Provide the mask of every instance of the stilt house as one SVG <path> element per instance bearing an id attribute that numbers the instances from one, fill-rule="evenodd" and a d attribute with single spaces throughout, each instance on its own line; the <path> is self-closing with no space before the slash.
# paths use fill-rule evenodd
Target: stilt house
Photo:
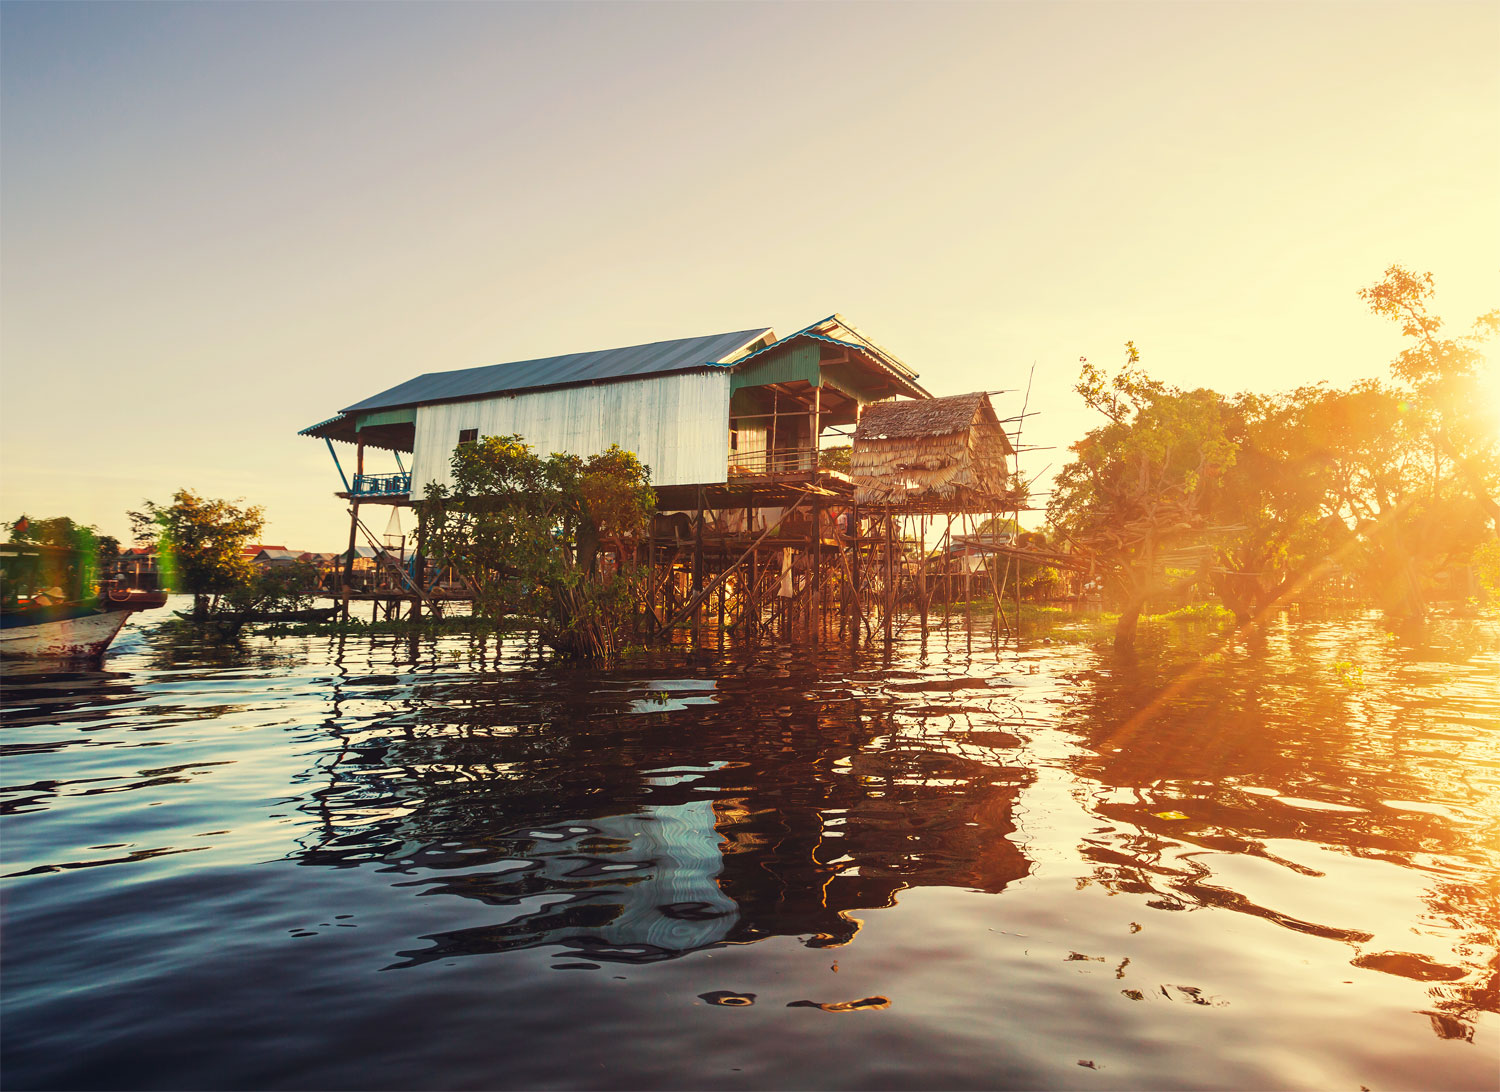
<path id="1" fill-rule="evenodd" d="M 898 396 L 914 399 L 930 398 L 907 366 L 835 314 L 781 339 L 764 328 L 421 375 L 350 405 L 300 434 L 327 440 L 346 482 L 343 497 L 362 502 L 408 504 L 423 497 L 428 483 L 451 483 L 451 456 L 456 446 L 489 435 L 519 435 L 537 451 L 592 455 L 616 444 L 639 455 L 666 507 L 691 507 L 680 487 L 726 484 L 743 478 L 815 477 L 820 435 L 828 428 L 853 427 L 863 406 Z M 365 448 L 385 449 L 395 456 L 395 472 L 365 473 Z M 331 442 L 356 444 L 355 475 L 346 475 Z"/>

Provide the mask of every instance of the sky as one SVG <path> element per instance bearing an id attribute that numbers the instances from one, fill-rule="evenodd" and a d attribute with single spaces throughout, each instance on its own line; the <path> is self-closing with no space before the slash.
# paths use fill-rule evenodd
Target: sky
<path id="1" fill-rule="evenodd" d="M 1385 376 L 1401 335 L 1357 299 L 1394 262 L 1437 276 L 1436 311 L 1457 326 L 1500 304 L 1500 11 L 1496 3 L 378 3 L 5 3 L 0 4 L 0 519 L 67 515 L 125 539 L 128 509 L 184 488 L 266 507 L 265 541 L 298 549 L 341 550 L 348 526 L 327 448 L 295 432 L 418 373 L 770 325 L 783 335 L 836 311 L 909 364 L 935 395 L 994 388 L 1001 416 L 1017 412 L 1034 367 L 1026 434 L 1026 472 L 1047 478 L 1093 421 L 1073 390 L 1080 357 L 1113 366 L 1133 339 L 1150 374 L 1178 386 L 1267 391 Z"/>

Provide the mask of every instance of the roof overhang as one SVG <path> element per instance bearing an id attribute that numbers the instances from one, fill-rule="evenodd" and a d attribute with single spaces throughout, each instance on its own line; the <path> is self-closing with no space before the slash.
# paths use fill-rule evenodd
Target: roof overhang
<path id="1" fill-rule="evenodd" d="M 345 412 L 298 431 L 298 435 L 356 444 L 362 442 L 367 446 L 393 451 L 410 452 L 414 450 L 414 427 L 411 423 L 383 421 L 361 421 L 370 415 Z"/>
<path id="2" fill-rule="evenodd" d="M 848 354 L 850 360 L 879 372 L 891 387 L 891 394 L 918 399 L 932 398 L 931 394 L 916 381 L 918 374 L 893 354 L 868 338 L 836 313 L 742 358 L 732 365 L 737 370 L 797 341 L 810 341 L 839 348 Z"/>

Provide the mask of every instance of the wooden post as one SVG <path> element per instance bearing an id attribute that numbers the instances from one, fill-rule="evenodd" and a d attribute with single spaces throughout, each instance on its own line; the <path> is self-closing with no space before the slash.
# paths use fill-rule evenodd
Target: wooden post
<path id="1" fill-rule="evenodd" d="M 985 554 L 987 568 L 989 572 L 994 600 L 992 615 L 992 634 L 998 634 L 1002 619 L 1002 604 L 1004 584 L 996 584 L 994 569 L 995 554 L 991 551 Z M 998 545 L 998 533 L 995 528 L 993 515 L 988 522 L 991 528 L 992 538 Z M 1009 557 L 1006 556 L 1005 575 L 1009 573 Z"/>
<path id="2" fill-rule="evenodd" d="M 666 579 L 663 585 L 663 622 L 672 618 L 676 612 L 677 574 L 676 570 L 677 560 L 677 550 L 674 544 L 674 550 L 666 565 Z M 670 633 L 664 633 L 668 638 Z"/>
<path id="3" fill-rule="evenodd" d="M 656 586 L 658 579 L 656 568 L 656 553 L 655 512 L 648 520 L 647 568 L 648 572 L 646 584 L 646 603 L 647 613 L 653 617 L 650 626 L 651 632 L 655 632 L 657 621 L 655 615 Z"/>
<path id="4" fill-rule="evenodd" d="M 411 618 L 415 621 L 420 620 L 422 599 L 426 589 L 426 560 L 423 553 L 424 542 L 423 521 L 421 512 L 417 511 L 417 525 L 414 536 L 415 547 L 411 575 L 418 592 L 412 598 Z"/>
<path id="5" fill-rule="evenodd" d="M 758 550 L 752 549 L 749 570 L 749 581 L 746 587 L 746 634 L 753 641 L 757 636 L 760 617 L 760 608 L 758 596 L 759 573 Z"/>
<path id="6" fill-rule="evenodd" d="M 943 554 L 943 568 L 941 576 L 943 596 L 944 629 L 948 627 L 951 608 L 952 576 L 951 535 L 952 516 L 950 512 L 947 518 L 944 537 Z"/>
<path id="7" fill-rule="evenodd" d="M 819 470 L 821 422 L 821 383 L 814 388 L 814 400 L 811 418 L 812 436 L 812 464 L 811 469 L 815 481 Z M 815 520 L 815 530 L 817 525 Z"/>
<path id="8" fill-rule="evenodd" d="M 1014 630 L 1017 641 L 1017 646 L 1019 649 L 1022 630 L 1021 623 L 1022 591 L 1021 587 L 1022 573 L 1021 560 L 1018 556 L 1016 560 L 1015 599 L 1015 623 Z M 1015 513 L 1015 519 L 1017 531 L 1017 544 L 1019 537 L 1020 530 L 1019 517 L 1019 508 Z"/>
<path id="9" fill-rule="evenodd" d="M 974 571 L 969 566 L 969 558 L 967 554 L 963 560 L 963 628 L 970 632 L 974 626 Z M 969 530 L 969 513 L 964 513 L 959 515 L 959 524 L 963 529 L 963 533 L 969 537 L 969 547 L 974 547 L 974 537 Z"/>
<path id="10" fill-rule="evenodd" d="M 343 577 L 342 600 L 342 618 L 347 623 L 349 615 L 349 603 L 358 521 L 359 502 L 356 491 L 351 497 L 351 522 Z M 355 491 L 360 487 L 359 478 L 363 474 L 364 456 L 364 441 L 360 437 L 357 441 L 356 474 L 354 485 Z"/>
<path id="11" fill-rule="evenodd" d="M 926 569 L 927 554 L 925 538 L 926 528 L 926 518 L 925 514 L 919 517 L 919 543 L 922 556 L 922 561 L 919 571 L 919 584 L 918 591 L 920 610 L 921 640 L 924 647 L 928 636 L 928 583 Z"/>
<path id="12" fill-rule="evenodd" d="M 767 446 L 767 473 L 772 474 L 776 473 L 775 452 L 775 447 L 777 427 L 777 418 L 779 410 L 779 394 L 773 386 L 773 408 Z"/>
<path id="13" fill-rule="evenodd" d="M 813 585 L 811 598 L 813 615 L 812 622 L 812 637 L 815 643 L 820 641 L 823 615 L 823 602 L 821 557 L 821 529 L 822 507 L 820 498 L 815 497 L 812 506 L 813 543 L 812 548 L 812 573 Z"/>
<path id="14" fill-rule="evenodd" d="M 893 565 L 894 514 L 889 508 L 886 515 L 885 557 L 886 607 L 884 623 L 884 639 L 888 647 L 892 640 L 892 628 L 896 602 L 896 580 Z"/>
<path id="15" fill-rule="evenodd" d="M 758 552 L 752 549 L 749 570 L 749 580 L 747 584 L 743 572 L 739 575 L 743 594 L 742 616 L 747 639 L 754 640 L 759 620 L 759 606 L 756 594 L 756 586 L 758 582 Z M 755 508 L 752 501 L 747 500 L 745 511 L 745 534 L 753 539 L 755 533 Z"/>
<path id="16" fill-rule="evenodd" d="M 857 504 L 851 507 L 849 527 L 851 538 L 850 574 L 850 639 L 853 646 L 858 647 L 861 620 L 859 607 L 860 559 L 859 508 Z"/>
<path id="17" fill-rule="evenodd" d="M 702 487 L 698 486 L 696 495 L 697 507 L 694 550 L 692 565 L 692 596 L 696 597 L 700 594 L 703 584 L 704 550 L 703 536 L 704 528 L 704 499 Z M 693 608 L 692 627 L 692 634 L 694 646 L 699 644 L 701 638 L 702 602 Z"/>

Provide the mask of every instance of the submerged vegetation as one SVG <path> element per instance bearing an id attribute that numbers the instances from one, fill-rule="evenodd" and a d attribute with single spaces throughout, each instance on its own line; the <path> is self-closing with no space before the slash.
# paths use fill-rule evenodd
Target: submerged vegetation
<path id="1" fill-rule="evenodd" d="M 637 546 L 648 529 L 655 502 L 647 469 L 634 454 L 615 447 L 586 459 L 567 454 L 538 455 L 518 436 L 493 436 L 457 447 L 452 458 L 453 487 L 429 484 L 422 507 L 424 554 L 461 574 L 474 590 L 474 612 L 489 620 L 522 619 L 536 626 L 546 644 L 567 656 L 588 659 L 611 657 L 625 645 L 646 574 L 636 563 Z"/>

